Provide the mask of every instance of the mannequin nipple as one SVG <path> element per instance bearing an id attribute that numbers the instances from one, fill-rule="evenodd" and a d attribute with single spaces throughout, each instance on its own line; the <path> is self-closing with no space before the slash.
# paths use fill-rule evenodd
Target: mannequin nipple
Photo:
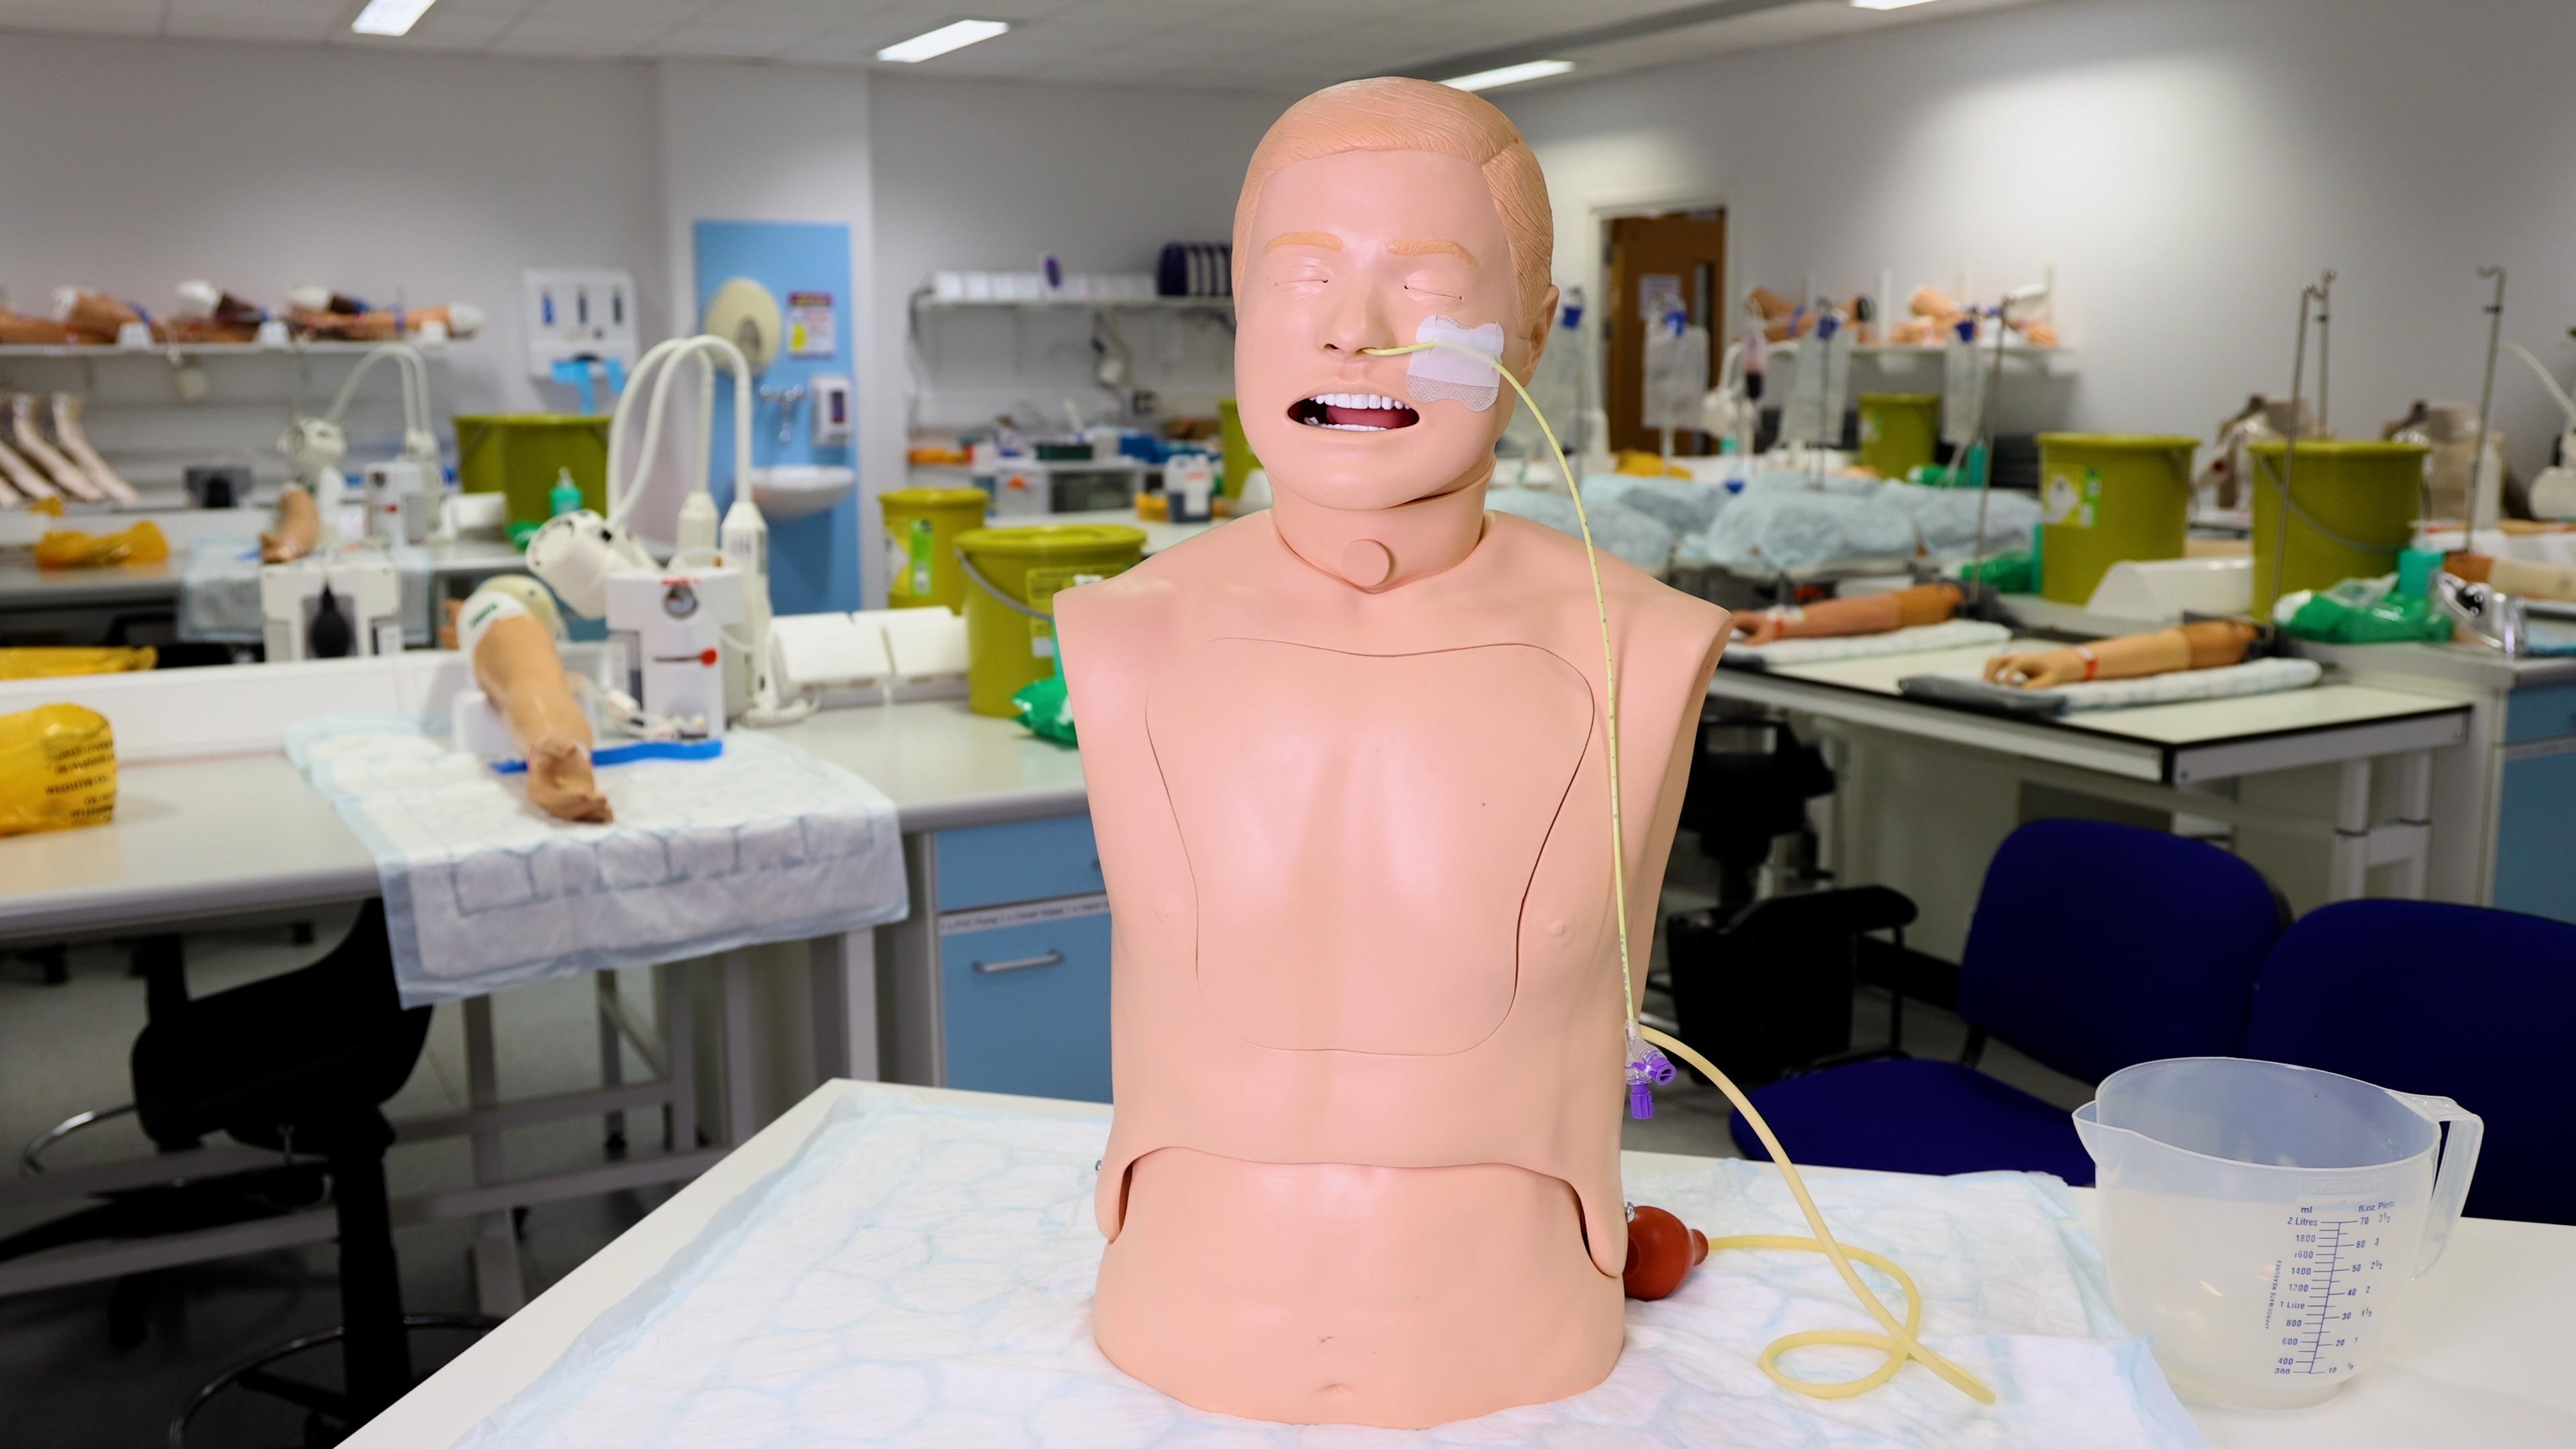
<path id="1" fill-rule="evenodd" d="M 1337 561 L 1337 569 L 1349 583 L 1362 588 L 1374 588 L 1386 582 L 1394 574 L 1395 560 L 1387 546 L 1375 540 L 1361 539 L 1346 544 Z"/>
<path id="2" fill-rule="evenodd" d="M 1708 1253 L 1708 1240 L 1703 1232 L 1686 1227 L 1675 1215 L 1658 1207 L 1635 1207 L 1628 1223 L 1628 1252 L 1623 1274 L 1625 1296 L 1646 1301 L 1660 1300 L 1673 1293 Z"/>

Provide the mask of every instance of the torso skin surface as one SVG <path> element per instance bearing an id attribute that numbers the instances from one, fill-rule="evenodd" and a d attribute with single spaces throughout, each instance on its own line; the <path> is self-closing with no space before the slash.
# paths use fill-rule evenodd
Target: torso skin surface
<path id="1" fill-rule="evenodd" d="M 1223 527 L 1106 582 L 1059 595 L 1059 619 L 1114 925 L 1114 1126 L 1096 1203 L 1107 1248 L 1095 1307 L 1098 1342 L 1120 1367 L 1195 1406 L 1270 1420 L 1421 1426 L 1577 1393 L 1604 1378 L 1621 1350 L 1625 1237 L 1618 1169 L 1624 1019 L 1612 916 L 1599 632 L 1579 541 L 1509 515 L 1485 514 L 1481 541 L 1454 567 L 1372 594 L 1301 560 L 1265 512 Z M 1705 687 L 1726 627 L 1724 612 L 1601 559 L 1619 662 L 1626 861 L 1639 986 Z"/>

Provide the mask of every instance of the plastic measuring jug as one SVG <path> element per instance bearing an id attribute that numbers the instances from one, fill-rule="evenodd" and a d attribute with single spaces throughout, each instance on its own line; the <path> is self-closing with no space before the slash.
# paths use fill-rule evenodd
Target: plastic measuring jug
<path id="1" fill-rule="evenodd" d="M 2387 1344 L 2406 1284 L 2435 1264 L 2462 1209 L 2483 1134 L 2482 1120 L 2448 1099 L 2400 1093 L 2336 1074 L 2277 1063 L 2231 1058 L 2180 1058 L 2133 1065 L 2109 1076 L 2074 1121 L 2099 1170 L 2101 1240 L 2116 1305 L 2129 1324 L 2144 1331 L 2176 1391 L 2207 1402 L 2258 1407 L 2295 1407 L 2322 1402 L 2370 1364 Z"/>

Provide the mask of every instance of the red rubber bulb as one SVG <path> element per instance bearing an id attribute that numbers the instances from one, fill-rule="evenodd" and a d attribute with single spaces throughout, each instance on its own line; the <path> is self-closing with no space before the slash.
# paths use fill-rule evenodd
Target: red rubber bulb
<path id="1" fill-rule="evenodd" d="M 1708 1248 L 1706 1234 L 1685 1225 L 1675 1215 L 1658 1207 L 1635 1207 L 1628 1223 L 1628 1251 L 1622 1279 L 1627 1297 L 1648 1301 L 1660 1300 L 1675 1292 L 1695 1266 L 1706 1259 Z"/>

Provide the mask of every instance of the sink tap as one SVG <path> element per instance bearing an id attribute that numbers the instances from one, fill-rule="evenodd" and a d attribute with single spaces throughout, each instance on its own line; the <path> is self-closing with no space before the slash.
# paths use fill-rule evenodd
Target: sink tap
<path id="1" fill-rule="evenodd" d="M 779 415 L 777 442 L 781 447 L 791 442 L 794 422 L 798 407 L 808 394 L 806 386 L 800 383 L 781 386 L 763 384 L 756 394 L 761 401 L 776 403 Z"/>

